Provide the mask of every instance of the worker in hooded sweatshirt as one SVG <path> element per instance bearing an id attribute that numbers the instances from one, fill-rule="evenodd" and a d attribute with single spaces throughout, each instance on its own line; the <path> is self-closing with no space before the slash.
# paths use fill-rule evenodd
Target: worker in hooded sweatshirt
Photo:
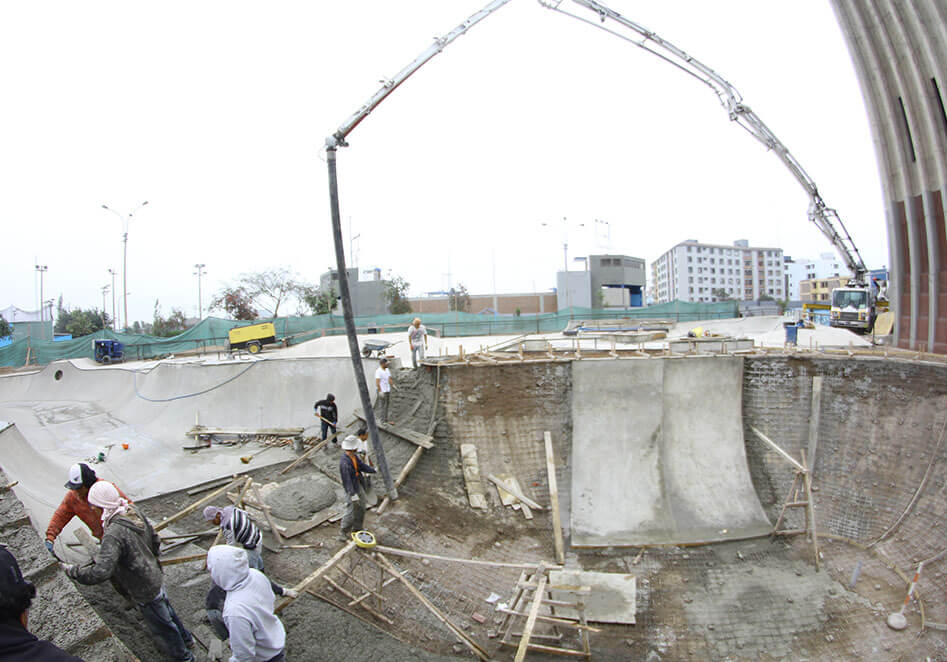
<path id="1" fill-rule="evenodd" d="M 219 526 L 228 545 L 240 545 L 247 551 L 250 567 L 265 572 L 261 553 L 262 541 L 262 534 L 245 510 L 232 506 L 221 508 L 213 506 L 207 506 L 203 512 L 205 521 L 212 521 Z"/>
<path id="2" fill-rule="evenodd" d="M 207 557 L 207 566 L 214 583 L 226 591 L 226 599 L 221 613 L 228 632 L 232 656 L 229 662 L 282 662 L 285 658 L 285 628 L 274 612 L 275 596 L 270 580 L 258 570 L 249 568 L 246 551 L 229 545 L 217 545 L 210 548 Z"/>
<path id="3" fill-rule="evenodd" d="M 131 503 L 121 497 L 115 486 L 106 481 L 98 481 L 88 491 L 88 502 L 102 510 L 101 520 L 104 525 L 104 533 L 99 551 L 90 565 L 63 564 L 63 569 L 68 576 L 83 584 L 92 585 L 101 583 L 111 578 L 127 593 L 137 606 L 145 622 L 160 646 L 174 661 L 193 662 L 194 658 L 190 650 L 194 645 L 194 639 L 178 618 L 163 587 L 163 574 L 157 559 L 160 541 L 151 524 Z"/>

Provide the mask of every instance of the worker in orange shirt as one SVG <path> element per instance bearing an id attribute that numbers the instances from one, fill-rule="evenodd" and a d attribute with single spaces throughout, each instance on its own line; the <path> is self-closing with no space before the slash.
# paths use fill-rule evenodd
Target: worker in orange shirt
<path id="1" fill-rule="evenodd" d="M 69 479 L 65 486 L 68 490 L 64 498 L 52 517 L 46 532 L 45 546 L 53 556 L 56 556 L 54 550 L 54 542 L 73 517 L 77 517 L 85 523 L 91 531 L 92 535 L 101 541 L 103 534 L 103 528 L 100 511 L 87 501 L 89 488 L 99 480 L 93 470 L 86 463 L 78 463 L 71 466 L 69 470 Z M 128 500 L 126 496 L 119 490 L 121 497 Z"/>

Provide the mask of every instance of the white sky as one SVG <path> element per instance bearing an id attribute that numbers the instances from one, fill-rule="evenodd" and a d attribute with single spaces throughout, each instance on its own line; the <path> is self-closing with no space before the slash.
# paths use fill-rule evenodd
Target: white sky
<path id="1" fill-rule="evenodd" d="M 5 2 L 0 5 L 0 171 L 3 238 L 0 303 L 35 309 L 39 298 L 34 263 L 49 265 L 43 294 L 73 306 L 100 307 L 109 266 L 121 272 L 121 224 L 102 204 L 124 211 L 149 200 L 131 223 L 128 246 L 130 319 L 151 320 L 155 300 L 193 316 L 198 306 L 194 263 L 207 263 L 203 299 L 240 273 L 285 265 L 314 282 L 333 262 L 323 140 L 379 87 L 430 43 L 483 5 L 487 0 L 347 0 L 343 2 L 123 2 Z M 744 237 L 753 245 L 779 246 L 795 257 L 813 257 L 832 248 L 806 217 L 807 196 L 777 159 L 729 119 L 709 88 L 626 42 L 541 7 L 535 0 L 514 0 L 439 54 L 356 128 L 339 157 L 342 216 L 357 235 L 357 264 L 405 276 L 414 295 L 462 282 L 473 293 L 493 291 L 516 292 L 550 289 L 563 262 L 562 218 L 567 217 L 570 268 L 583 268 L 572 257 L 610 250 L 651 260 L 685 238 L 725 244 Z M 846 46 L 828 1 L 610 0 L 609 5 L 700 59 L 728 79 L 813 176 L 828 204 L 838 209 L 870 268 L 888 263 L 880 184 L 864 105 Z"/>

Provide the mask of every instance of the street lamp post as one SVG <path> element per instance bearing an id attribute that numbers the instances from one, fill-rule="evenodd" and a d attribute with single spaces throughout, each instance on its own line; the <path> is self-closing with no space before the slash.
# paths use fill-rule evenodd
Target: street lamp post
<path id="1" fill-rule="evenodd" d="M 207 272 L 203 269 L 207 264 L 199 263 L 194 265 L 196 271 L 192 273 L 197 276 L 198 282 L 198 321 L 202 320 L 202 296 L 201 281 L 202 275 Z"/>
<path id="2" fill-rule="evenodd" d="M 115 287 L 115 277 L 117 272 L 109 267 L 108 271 L 111 276 L 112 306 L 112 325 L 113 331 L 117 330 L 116 310 Z"/>
<path id="3" fill-rule="evenodd" d="M 128 229 L 131 219 L 137 211 L 148 204 L 148 201 L 144 201 L 125 216 L 104 204 L 100 205 L 105 209 L 113 213 L 121 219 L 123 226 L 123 298 L 124 320 L 124 329 L 128 329 L 127 295 L 128 295 L 127 286 L 127 247 Z"/>
<path id="4" fill-rule="evenodd" d="M 48 266 L 36 264 L 34 269 L 39 272 L 40 278 L 40 310 L 41 322 L 45 321 L 44 309 L 43 286 L 44 275 L 48 270 Z"/>
<path id="5" fill-rule="evenodd" d="M 101 288 L 103 299 L 102 317 L 103 319 L 103 331 L 107 326 L 106 300 L 107 293 L 110 291 L 110 285 L 106 284 Z"/>
<path id="6" fill-rule="evenodd" d="M 569 280 L 568 253 L 568 221 L 565 215 L 562 219 L 563 246 L 564 254 L 564 281 L 566 289 L 566 295 L 567 307 L 571 310 L 572 306 L 571 287 Z M 551 223 L 541 222 L 541 225 L 545 227 L 551 227 Z M 584 223 L 578 223 L 577 227 L 584 227 Z"/>

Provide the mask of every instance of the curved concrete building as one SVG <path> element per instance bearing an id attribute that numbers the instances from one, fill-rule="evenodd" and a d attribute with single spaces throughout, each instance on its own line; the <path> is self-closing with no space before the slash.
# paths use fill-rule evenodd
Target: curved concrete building
<path id="1" fill-rule="evenodd" d="M 947 354 L 947 235 L 944 212 L 947 181 L 947 4 L 944 0 L 833 0 L 833 5 L 849 45 L 866 103 L 884 190 L 891 279 L 889 294 L 897 320 L 894 337 L 899 347 Z"/>

